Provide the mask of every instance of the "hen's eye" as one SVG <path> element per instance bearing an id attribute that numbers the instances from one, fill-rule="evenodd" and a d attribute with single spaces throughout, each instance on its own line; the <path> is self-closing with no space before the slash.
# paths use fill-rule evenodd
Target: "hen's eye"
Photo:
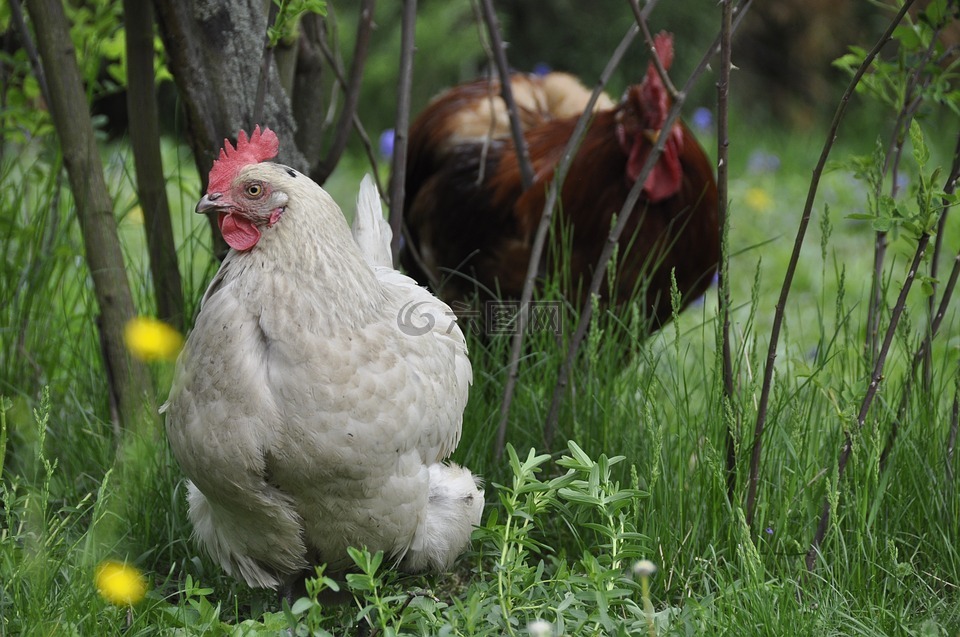
<path id="1" fill-rule="evenodd" d="M 263 192 L 263 188 L 261 184 L 256 183 L 246 186 L 246 194 L 251 197 L 259 197 Z"/>

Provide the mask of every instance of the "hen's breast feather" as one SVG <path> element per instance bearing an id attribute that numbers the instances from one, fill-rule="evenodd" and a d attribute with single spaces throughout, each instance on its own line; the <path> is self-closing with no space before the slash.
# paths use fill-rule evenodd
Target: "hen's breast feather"
<path id="1" fill-rule="evenodd" d="M 179 398 L 191 403 L 186 421 L 171 423 L 171 436 L 179 439 L 180 459 L 185 471 L 207 495 L 230 497 L 233 488 L 248 489 L 269 475 L 270 484 L 293 497 L 304 521 L 306 536 L 320 545 L 337 535 L 331 555 L 344 548 L 342 542 L 372 540 L 363 533 L 384 538 L 403 537 L 415 528 L 426 497 L 426 464 L 436 462 L 451 439 L 458 438 L 466 387 L 457 387 L 456 346 L 428 334 L 410 337 L 398 330 L 395 312 L 386 311 L 364 324 L 335 326 L 324 315 L 322 302 L 301 286 L 293 298 L 287 297 L 289 282 L 262 282 L 254 289 L 226 280 L 206 302 L 186 351 L 190 388 Z M 267 291 L 277 294 L 277 300 L 256 298 Z M 332 534 L 329 525 L 340 527 Z"/>

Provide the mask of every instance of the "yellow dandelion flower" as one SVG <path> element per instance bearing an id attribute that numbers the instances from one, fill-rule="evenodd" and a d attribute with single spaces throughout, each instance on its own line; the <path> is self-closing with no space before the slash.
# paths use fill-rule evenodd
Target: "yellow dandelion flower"
<path id="1" fill-rule="evenodd" d="M 127 348 L 137 357 L 146 361 L 153 361 L 164 360 L 171 361 L 175 360 L 183 344 L 183 336 L 175 329 L 162 321 L 145 317 L 138 317 L 129 321 L 125 326 L 124 337 Z"/>
<path id="2" fill-rule="evenodd" d="M 758 212 L 766 212 L 773 206 L 773 200 L 770 194 L 764 189 L 756 187 L 752 187 L 747 190 L 745 194 L 745 204 L 752 210 Z"/>
<path id="3" fill-rule="evenodd" d="M 97 589 L 101 596 L 109 602 L 115 605 L 134 605 L 143 599 L 147 586 L 146 580 L 138 569 L 125 563 L 109 560 L 102 563 L 97 567 L 95 579 Z"/>
<path id="4" fill-rule="evenodd" d="M 126 214 L 126 220 L 131 223 L 139 225 L 144 225 L 144 216 L 142 206 L 136 205 Z"/>

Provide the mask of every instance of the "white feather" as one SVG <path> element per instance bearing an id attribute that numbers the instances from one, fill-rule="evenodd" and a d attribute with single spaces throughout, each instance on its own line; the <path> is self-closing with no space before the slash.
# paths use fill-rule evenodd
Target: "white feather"
<path id="1" fill-rule="evenodd" d="M 352 228 L 352 234 L 363 255 L 366 262 L 372 267 L 381 267 L 392 268 L 393 261 L 391 251 L 392 231 L 389 224 L 383 217 L 379 194 L 375 181 L 370 174 L 366 174 L 361 182 L 357 200 L 357 209 Z"/>

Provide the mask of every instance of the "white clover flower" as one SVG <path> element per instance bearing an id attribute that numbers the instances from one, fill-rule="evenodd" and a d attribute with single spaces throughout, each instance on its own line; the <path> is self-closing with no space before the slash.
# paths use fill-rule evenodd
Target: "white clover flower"
<path id="1" fill-rule="evenodd" d="M 644 577 L 648 577 L 654 574 L 658 567 L 650 560 L 642 560 L 635 562 L 632 569 L 635 576 Z"/>
<path id="2" fill-rule="evenodd" d="M 553 637 L 553 627 L 551 623 L 541 619 L 539 619 L 528 623 L 527 628 L 528 634 L 532 637 Z"/>

